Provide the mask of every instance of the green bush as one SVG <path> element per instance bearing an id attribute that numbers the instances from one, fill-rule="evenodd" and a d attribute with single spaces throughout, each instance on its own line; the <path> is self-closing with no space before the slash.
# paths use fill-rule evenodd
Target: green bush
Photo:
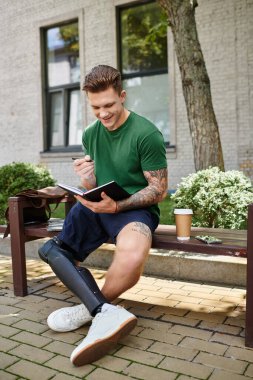
<path id="1" fill-rule="evenodd" d="M 216 167 L 199 171 L 184 178 L 178 186 L 177 190 L 172 196 L 177 208 L 191 208 L 193 211 L 193 226 L 197 226 L 223 228 L 245 229 L 247 225 L 247 206 L 253 202 L 253 190 L 250 180 L 242 172 L 234 170 L 223 172 Z"/>
<path id="2" fill-rule="evenodd" d="M 49 186 L 53 186 L 55 182 L 53 178 L 48 169 L 40 165 L 36 165 L 28 163 L 16 162 L 18 163 L 13 162 L 13 163 L 0 167 L 0 223 L 6 223 L 5 219 L 4 214 L 7 207 L 8 198 L 23 190 L 28 188 L 37 189 Z"/>

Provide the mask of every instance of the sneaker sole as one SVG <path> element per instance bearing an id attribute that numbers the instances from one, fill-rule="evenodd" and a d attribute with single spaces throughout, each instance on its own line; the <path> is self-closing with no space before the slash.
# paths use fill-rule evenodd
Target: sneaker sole
<path id="1" fill-rule="evenodd" d="M 78 354 L 70 361 L 76 366 L 80 366 L 94 362 L 104 356 L 109 351 L 116 346 L 117 342 L 122 338 L 130 333 L 136 325 L 137 321 L 137 317 L 132 317 L 134 318 L 129 319 L 122 324 L 113 334 L 103 339 L 98 339 L 93 343 L 87 346 L 80 350 Z"/>

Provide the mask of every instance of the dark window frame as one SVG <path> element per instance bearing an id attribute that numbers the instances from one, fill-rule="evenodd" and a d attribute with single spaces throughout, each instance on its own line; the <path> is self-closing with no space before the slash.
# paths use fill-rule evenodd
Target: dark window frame
<path id="1" fill-rule="evenodd" d="M 154 0 L 141 0 L 133 4 L 129 3 L 117 6 L 116 9 L 116 21 L 117 49 L 117 59 L 118 67 L 121 73 L 122 79 L 122 80 L 127 79 L 133 78 L 138 76 L 139 77 L 149 76 L 163 74 L 168 73 L 168 64 L 166 69 L 157 69 L 145 71 L 137 71 L 133 73 L 125 74 L 123 73 L 122 66 L 122 55 L 123 57 L 122 51 L 121 36 L 122 32 L 121 27 L 121 11 L 127 9 L 132 8 L 136 8 L 142 5 L 148 5 L 146 4 L 156 3 L 156 1 Z"/>
<path id="2" fill-rule="evenodd" d="M 53 86 L 50 87 L 48 82 L 47 47 L 47 39 L 46 35 L 48 30 L 54 28 L 61 26 L 65 26 L 77 22 L 75 23 L 79 24 L 78 18 L 73 18 L 60 22 L 58 22 L 41 28 L 41 37 L 42 44 L 43 58 L 42 69 L 44 73 L 44 84 L 45 113 L 44 111 L 45 121 L 44 123 L 45 127 L 44 152 L 77 152 L 82 151 L 82 147 L 81 143 L 77 145 L 68 145 L 69 122 L 70 114 L 70 106 L 71 92 L 74 90 L 80 90 L 80 82 L 75 82 L 68 84 Z M 61 91 L 63 94 L 63 100 L 64 104 L 63 117 L 64 145 L 58 146 L 51 146 L 52 127 L 50 117 L 51 119 L 51 98 L 52 94 Z M 80 55 L 80 48 L 79 53 Z"/>
<path id="3" fill-rule="evenodd" d="M 144 77 L 157 75 L 164 74 L 169 74 L 169 68 L 167 63 L 167 69 L 152 69 L 145 71 L 137 71 L 133 73 L 125 74 L 123 73 L 123 69 L 122 56 L 123 58 L 122 48 L 121 35 L 122 37 L 121 22 L 121 11 L 131 8 L 136 8 L 142 5 L 145 5 L 157 2 L 154 0 L 140 0 L 135 3 L 129 3 L 117 6 L 116 9 L 116 30 L 117 52 L 117 64 L 119 69 L 121 73 L 122 81 L 133 78 L 138 77 Z M 166 148 L 174 148 L 174 145 L 171 145 L 170 142 L 165 142 Z"/>

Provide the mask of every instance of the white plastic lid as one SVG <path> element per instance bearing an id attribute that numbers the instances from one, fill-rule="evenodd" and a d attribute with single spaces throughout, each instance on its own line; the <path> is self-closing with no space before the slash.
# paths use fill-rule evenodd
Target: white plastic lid
<path id="1" fill-rule="evenodd" d="M 186 214 L 193 214 L 193 213 L 192 209 L 174 209 L 174 214 L 183 214 L 181 215 Z"/>

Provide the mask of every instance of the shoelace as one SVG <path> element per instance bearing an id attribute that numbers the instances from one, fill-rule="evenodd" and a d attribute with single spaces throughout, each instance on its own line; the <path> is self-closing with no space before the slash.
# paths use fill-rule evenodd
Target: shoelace
<path id="1" fill-rule="evenodd" d="M 67 311 L 67 318 L 71 319 L 73 321 L 78 321 L 78 322 L 83 320 L 84 316 L 84 314 L 83 309 L 81 304 L 79 307 L 73 310 L 69 311 Z"/>

